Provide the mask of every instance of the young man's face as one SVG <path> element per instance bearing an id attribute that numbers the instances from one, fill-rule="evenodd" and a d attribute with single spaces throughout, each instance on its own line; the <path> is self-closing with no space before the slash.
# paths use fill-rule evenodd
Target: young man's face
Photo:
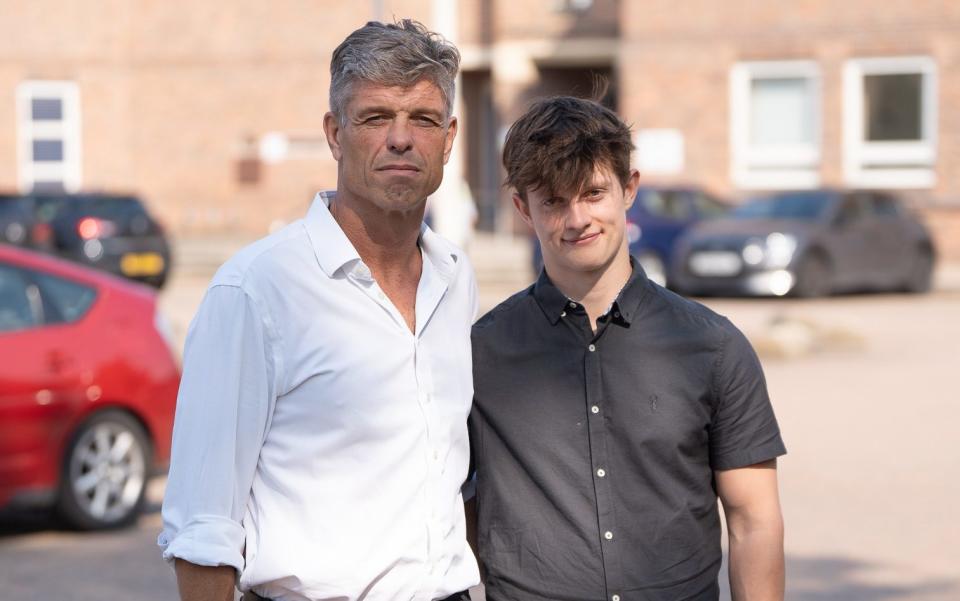
<path id="1" fill-rule="evenodd" d="M 554 278 L 593 273 L 606 268 L 621 254 L 625 259 L 628 252 L 625 235 L 627 210 L 633 202 L 639 179 L 638 173 L 633 169 L 625 187 L 621 186 L 617 177 L 604 165 L 594 166 L 592 176 L 577 190 L 551 193 L 543 188 L 528 190 L 526 200 L 514 193 L 513 201 L 521 216 L 534 230 L 540 242 L 546 271 Z"/>
<path id="2" fill-rule="evenodd" d="M 338 188 L 343 189 L 385 211 L 405 211 L 421 207 L 427 196 L 435 191 L 441 182 L 443 167 L 449 156 L 457 128 L 456 118 L 446 118 L 445 103 L 438 87 L 428 80 L 421 80 L 409 87 L 389 87 L 361 81 L 353 84 L 351 97 L 344 110 L 343 125 L 331 112 L 325 116 L 324 125 L 333 156 L 338 162 Z"/>

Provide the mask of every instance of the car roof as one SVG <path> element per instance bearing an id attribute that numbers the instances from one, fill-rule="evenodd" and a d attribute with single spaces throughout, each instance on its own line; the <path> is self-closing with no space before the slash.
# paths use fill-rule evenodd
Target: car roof
<path id="1" fill-rule="evenodd" d="M 140 297 L 155 298 L 157 293 L 147 285 L 138 283 L 62 259 L 37 252 L 20 248 L 0 242 L 0 261 L 6 262 L 24 268 L 32 269 L 99 288 L 105 288 L 121 293 Z"/>

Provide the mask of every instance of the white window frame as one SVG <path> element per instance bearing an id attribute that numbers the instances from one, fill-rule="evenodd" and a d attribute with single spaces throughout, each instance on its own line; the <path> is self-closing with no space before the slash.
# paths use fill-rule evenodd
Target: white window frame
<path id="1" fill-rule="evenodd" d="M 815 61 L 805 60 L 739 62 L 732 67 L 730 75 L 730 101 L 731 177 L 737 186 L 744 189 L 805 189 L 818 187 L 820 183 L 821 142 L 822 132 L 822 83 L 819 65 Z M 814 98 L 813 115 L 814 130 L 811 143 L 790 145 L 757 147 L 750 144 L 751 84 L 754 79 L 802 77 L 810 80 Z"/>
<path id="2" fill-rule="evenodd" d="M 936 60 L 927 56 L 902 56 L 853 59 L 848 60 L 844 67 L 844 174 L 847 185 L 854 187 L 877 188 L 932 188 L 936 183 L 934 166 L 936 161 L 938 110 L 938 81 Z M 869 142 L 865 140 L 863 80 L 866 75 L 900 74 L 918 74 L 923 76 L 921 114 L 922 140 L 902 142 Z"/>
<path id="3" fill-rule="evenodd" d="M 18 177 L 19 188 L 24 192 L 32 190 L 36 182 L 60 181 L 67 192 L 77 192 L 81 186 L 81 143 L 79 92 L 77 83 L 69 81 L 24 81 L 17 87 Z M 32 100 L 36 97 L 55 97 L 61 100 L 62 113 L 60 121 L 34 121 L 32 117 Z M 33 142 L 38 139 L 52 139 L 61 140 L 63 145 L 63 156 L 61 161 L 33 161 Z"/>
<path id="4" fill-rule="evenodd" d="M 593 0 L 553 0 L 553 8 L 554 12 L 562 12 L 581 13 L 590 9 L 593 5 Z"/>

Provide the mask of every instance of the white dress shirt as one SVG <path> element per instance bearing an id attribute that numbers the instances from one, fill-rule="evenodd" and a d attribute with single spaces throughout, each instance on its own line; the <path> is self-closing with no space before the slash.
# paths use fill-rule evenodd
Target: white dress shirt
<path id="1" fill-rule="evenodd" d="M 478 306 L 472 268 L 463 253 L 424 226 L 419 241 L 424 264 L 416 296 L 416 333 L 411 331 L 327 209 L 332 193 L 318 194 L 305 218 L 242 250 L 216 273 L 188 333 L 173 439 L 171 467 L 163 507 L 163 530 L 158 539 L 165 559 L 180 558 L 199 565 L 231 565 L 239 572 L 239 588 L 280 600 L 433 600 L 465 590 L 479 582 L 478 566 L 466 541 L 461 487 L 467 474 L 469 453 L 466 423 L 473 394 L 470 330 Z"/>

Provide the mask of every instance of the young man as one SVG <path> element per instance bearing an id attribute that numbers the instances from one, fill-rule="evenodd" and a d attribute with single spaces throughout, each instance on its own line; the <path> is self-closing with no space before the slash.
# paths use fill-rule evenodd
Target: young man
<path id="1" fill-rule="evenodd" d="M 783 599 L 782 522 L 778 498 L 775 458 L 785 452 L 757 358 L 743 335 L 726 319 L 649 281 L 628 252 L 624 217 L 638 187 L 638 173 L 630 168 L 630 130 L 609 110 L 591 101 L 561 97 L 538 102 L 510 128 L 503 158 L 516 209 L 537 234 L 543 251 L 544 270 L 535 284 L 497 306 L 473 327 L 474 393 L 471 434 L 476 469 L 479 549 L 489 601 L 555 601 L 716 600 L 721 557 L 717 495 L 723 503 L 730 535 L 730 581 L 735 600 Z"/>
<path id="2" fill-rule="evenodd" d="M 160 541 L 165 559 L 174 560 L 182 600 L 232 601 L 235 578 L 247 599 L 324 600 L 467 599 L 466 589 L 480 581 L 476 562 L 466 543 L 460 490 L 468 465 L 467 417 L 471 400 L 470 326 L 477 310 L 473 271 L 462 253 L 421 225 L 426 198 L 438 188 L 457 128 L 451 109 L 459 57 L 455 48 L 417 23 L 405 20 L 396 24 L 369 23 L 351 34 L 335 51 L 331 63 L 330 111 L 323 120 L 327 139 L 338 168 L 336 193 L 319 193 L 305 218 L 241 251 L 217 272 L 188 334 Z"/>

